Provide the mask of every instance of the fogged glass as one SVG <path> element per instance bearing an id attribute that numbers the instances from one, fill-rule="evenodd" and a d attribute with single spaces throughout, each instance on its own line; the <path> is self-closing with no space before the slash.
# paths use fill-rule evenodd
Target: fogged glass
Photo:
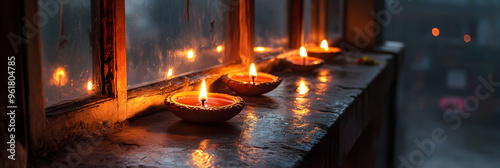
<path id="1" fill-rule="evenodd" d="M 332 42 L 336 42 L 342 37 L 342 33 L 343 13 L 343 6 L 344 0 L 329 0 L 325 2 L 327 7 L 326 14 L 326 27 L 326 34 L 327 40 Z"/>
<path id="2" fill-rule="evenodd" d="M 128 88 L 133 88 L 157 82 L 181 75 L 229 64 L 231 63 L 230 56 L 225 54 L 224 50 L 230 46 L 224 46 L 229 29 L 228 20 L 230 11 L 234 8 L 238 6 L 237 2 L 222 0 L 198 0 L 194 1 L 176 0 L 125 0 L 126 12 L 127 68 L 127 76 Z"/>
<path id="3" fill-rule="evenodd" d="M 41 33 L 43 84 L 46 108 L 52 106 L 88 96 L 97 90 L 93 79 L 91 46 L 89 40 L 89 35 L 91 30 L 90 7 L 90 1 L 82 0 L 64 1 L 62 8 L 58 5 L 57 8 L 47 8 L 41 5 L 46 1 L 40 0 L 40 12 L 46 14 L 47 17 L 42 17 L 40 21 L 41 25 L 40 30 Z"/>
<path id="4" fill-rule="evenodd" d="M 256 58 L 262 57 L 271 53 L 281 52 L 286 48 L 289 43 L 288 30 L 288 0 L 255 0 L 255 47 L 254 49 Z"/>

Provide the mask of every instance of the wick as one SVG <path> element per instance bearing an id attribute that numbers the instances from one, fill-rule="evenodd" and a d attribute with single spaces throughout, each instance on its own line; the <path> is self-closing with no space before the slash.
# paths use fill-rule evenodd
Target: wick
<path id="1" fill-rule="evenodd" d="M 203 107 L 205 107 L 205 101 L 207 100 L 201 100 L 202 106 Z"/>
<path id="2" fill-rule="evenodd" d="M 303 59 L 303 66 L 305 66 L 306 60 L 305 56 Z"/>
<path id="3" fill-rule="evenodd" d="M 59 86 L 61 86 L 62 75 L 60 75 L 59 79 L 60 77 L 59 82 Z"/>
<path id="4" fill-rule="evenodd" d="M 255 85 L 255 76 L 250 77 L 252 78 L 252 84 Z"/>

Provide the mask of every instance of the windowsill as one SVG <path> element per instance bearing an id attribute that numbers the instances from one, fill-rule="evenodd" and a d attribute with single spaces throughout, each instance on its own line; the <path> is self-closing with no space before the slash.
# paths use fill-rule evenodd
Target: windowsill
<path id="1" fill-rule="evenodd" d="M 127 125 L 104 136 L 88 137 L 83 145 L 77 148 L 76 154 L 80 157 L 73 163 L 66 163 L 66 156 L 74 156 L 76 150 L 70 151 L 64 150 L 53 153 L 44 161 L 38 161 L 49 165 L 53 162 L 89 167 L 102 165 L 141 166 L 176 167 L 194 166 L 237 167 L 249 166 L 254 167 L 291 167 L 317 164 L 318 157 L 326 157 L 318 154 L 327 152 L 332 158 L 319 160 L 328 165 L 339 165 L 370 122 L 381 112 L 381 107 L 391 98 L 387 96 L 391 82 L 395 80 L 394 72 L 396 65 L 393 56 L 386 54 L 373 54 L 361 53 L 381 62 L 376 66 L 343 65 L 327 63 L 313 73 L 296 73 L 289 70 L 279 71 L 273 74 L 282 77 L 283 81 L 279 87 L 261 97 L 244 97 L 247 106 L 239 115 L 223 124 L 207 126 L 186 123 L 163 108 L 160 111 L 130 120 Z M 215 82 L 214 92 L 235 94 L 219 82 Z M 306 94 L 300 94 L 296 90 L 302 80 L 309 89 Z M 339 59 L 345 59 L 342 55 Z"/>

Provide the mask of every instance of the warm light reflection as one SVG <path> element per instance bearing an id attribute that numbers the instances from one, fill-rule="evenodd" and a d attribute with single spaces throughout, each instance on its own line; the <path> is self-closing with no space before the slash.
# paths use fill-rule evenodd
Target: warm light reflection
<path id="1" fill-rule="evenodd" d="M 432 31 L 433 36 L 438 36 L 440 34 L 440 30 L 437 28 L 433 28 Z"/>
<path id="2" fill-rule="evenodd" d="M 331 77 L 329 74 L 329 71 L 325 69 L 320 69 L 318 73 L 318 78 L 317 78 L 319 81 L 325 83 L 323 82 L 328 82 Z"/>
<path id="3" fill-rule="evenodd" d="M 194 53 L 193 50 L 189 50 L 187 54 L 188 59 L 189 58 L 193 58 L 194 57 Z"/>
<path id="4" fill-rule="evenodd" d="M 201 168 L 206 168 L 213 167 L 214 162 L 213 159 L 213 155 L 212 155 L 202 150 L 206 150 L 207 147 L 206 146 L 208 142 L 206 139 L 201 142 L 200 143 L 200 147 L 192 153 L 191 153 L 193 164 Z"/>
<path id="5" fill-rule="evenodd" d="M 471 39 L 470 35 L 466 34 L 465 36 L 464 34 L 464 40 L 467 44 L 468 43 L 472 40 Z"/>
<path id="6" fill-rule="evenodd" d="M 223 48 L 222 46 L 217 46 L 216 50 L 218 51 L 216 52 L 220 52 L 224 49 Z"/>
<path id="7" fill-rule="evenodd" d="M 206 86 L 204 78 L 203 79 L 202 84 L 199 96 L 199 100 L 200 102 L 204 102 L 208 100 Z"/>
<path id="8" fill-rule="evenodd" d="M 88 81 L 87 88 L 87 90 L 92 90 L 92 82 L 90 81 Z"/>
<path id="9" fill-rule="evenodd" d="M 263 47 L 256 47 L 255 46 L 254 51 L 261 52 L 265 51 L 265 48 Z"/>
<path id="10" fill-rule="evenodd" d="M 323 40 L 320 45 L 320 47 L 324 49 L 326 51 L 330 50 L 329 49 L 328 44 L 326 40 Z"/>
<path id="11" fill-rule="evenodd" d="M 64 69 L 65 68 L 59 67 L 55 70 L 55 71 L 53 75 L 53 79 L 54 83 L 52 84 L 59 86 L 63 86 L 67 84 L 68 80 L 67 75 Z"/>
<path id="12" fill-rule="evenodd" d="M 299 94 L 303 94 L 302 95 L 307 93 L 309 90 L 309 89 L 306 85 L 304 80 L 301 80 L 298 89 L 297 87 L 297 92 L 298 90 Z"/>
<path id="13" fill-rule="evenodd" d="M 168 72 L 167 73 L 167 78 L 171 78 L 173 74 L 172 69 L 173 68 L 169 68 Z"/>
<path id="14" fill-rule="evenodd" d="M 329 79 L 325 76 L 318 76 L 318 80 L 321 82 L 327 82 L 328 80 Z"/>
<path id="15" fill-rule="evenodd" d="M 305 47 L 302 46 L 300 49 L 300 55 L 302 58 L 307 57 L 307 52 L 305 48 Z"/>
<path id="16" fill-rule="evenodd" d="M 257 73 L 254 63 L 252 63 L 250 67 L 249 74 L 250 78 L 256 78 L 257 77 Z"/>

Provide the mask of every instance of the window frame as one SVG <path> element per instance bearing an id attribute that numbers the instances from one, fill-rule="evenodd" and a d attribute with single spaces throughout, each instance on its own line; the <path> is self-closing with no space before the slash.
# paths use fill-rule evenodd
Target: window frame
<path id="1" fill-rule="evenodd" d="M 30 154 L 44 155 L 66 143 L 90 130 L 104 131 L 116 122 L 123 122 L 130 118 L 142 115 L 160 109 L 164 109 L 163 103 L 165 95 L 183 89 L 192 89 L 192 85 L 200 82 L 202 78 L 206 78 L 207 82 L 213 82 L 217 80 L 224 74 L 244 70 L 253 62 L 262 62 L 280 56 L 275 54 L 255 60 L 254 54 L 255 4 L 254 0 L 227 0 L 231 1 L 239 1 L 239 5 L 230 11 L 230 36 L 226 41 L 230 43 L 227 53 L 233 56 L 239 63 L 177 77 L 137 88 L 127 89 L 125 13 L 125 0 L 91 0 L 92 26 L 96 31 L 91 35 L 94 39 L 92 45 L 93 68 L 95 81 L 100 81 L 100 91 L 93 97 L 65 104 L 52 107 L 46 109 L 44 103 L 40 40 L 40 29 L 35 37 L 26 44 L 26 54 L 23 55 L 26 72 L 26 97 L 28 117 L 28 134 Z M 289 0 L 289 22 L 288 26 L 289 44 L 287 51 L 294 51 L 304 44 L 304 0 Z M 24 16 L 32 16 L 39 13 L 39 1 L 24 0 Z M 324 23 L 326 17 L 321 17 Z M 323 2 L 327 0 L 318 0 Z"/>

